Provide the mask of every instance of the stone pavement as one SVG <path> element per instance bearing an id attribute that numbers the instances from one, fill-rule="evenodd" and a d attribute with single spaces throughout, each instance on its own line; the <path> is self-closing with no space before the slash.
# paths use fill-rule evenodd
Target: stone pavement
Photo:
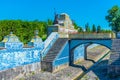
<path id="1" fill-rule="evenodd" d="M 96 47 L 90 50 L 88 50 L 88 60 L 84 60 L 78 63 L 73 66 L 70 66 L 62 70 L 55 73 L 53 73 L 41 71 L 39 73 L 35 74 L 31 74 L 30 76 L 26 76 L 23 78 L 17 79 L 20 80 L 72 80 L 79 76 L 79 75 L 83 73 L 83 71 L 84 71 L 94 64 L 94 62 L 96 62 L 98 60 L 109 51 L 108 49 L 102 46 L 97 46 L 99 47 Z"/>
<path id="2" fill-rule="evenodd" d="M 107 72 L 108 62 L 110 54 L 108 55 L 103 59 L 101 60 L 103 61 L 99 62 L 100 63 L 96 65 L 92 68 L 91 69 L 88 73 L 83 76 L 80 80 L 120 80 L 120 77 L 112 78 L 106 74 L 108 73 Z"/>

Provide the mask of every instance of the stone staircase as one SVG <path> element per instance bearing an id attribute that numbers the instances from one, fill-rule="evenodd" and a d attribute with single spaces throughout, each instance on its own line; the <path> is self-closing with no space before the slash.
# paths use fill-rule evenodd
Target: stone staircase
<path id="1" fill-rule="evenodd" d="M 112 51 L 119 52 L 120 52 L 120 39 L 113 39 L 112 42 Z"/>
<path id="2" fill-rule="evenodd" d="M 120 39 L 113 39 L 112 42 L 112 48 L 110 57 L 108 67 L 108 73 L 110 76 L 111 77 L 119 76 L 120 74 Z"/>
<path id="3" fill-rule="evenodd" d="M 61 50 L 64 45 L 68 40 L 69 39 L 63 38 L 59 38 L 53 45 L 49 51 L 48 52 L 46 56 L 45 56 L 41 62 L 41 68 L 42 70 L 52 72 L 53 70 L 53 68 L 52 63 Z"/>

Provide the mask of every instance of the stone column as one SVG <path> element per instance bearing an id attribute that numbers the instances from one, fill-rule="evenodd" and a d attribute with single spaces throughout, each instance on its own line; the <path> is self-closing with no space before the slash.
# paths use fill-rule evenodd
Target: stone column
<path id="1" fill-rule="evenodd" d="M 85 44 L 84 49 L 84 59 L 87 60 L 87 46 Z"/>
<path id="2" fill-rule="evenodd" d="M 87 47 L 91 45 L 93 43 L 88 43 L 84 45 L 84 60 L 87 60 Z"/>

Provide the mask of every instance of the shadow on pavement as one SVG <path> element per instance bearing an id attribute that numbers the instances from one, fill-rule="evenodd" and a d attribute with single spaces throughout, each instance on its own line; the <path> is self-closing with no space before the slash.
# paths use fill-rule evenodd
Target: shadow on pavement
<path id="1" fill-rule="evenodd" d="M 87 61 L 91 61 L 92 63 L 96 63 L 94 60 L 90 59 L 86 59 Z"/>
<path id="2" fill-rule="evenodd" d="M 80 68 L 85 72 L 88 70 L 82 65 L 80 65 L 72 64 L 71 66 L 73 67 Z"/>

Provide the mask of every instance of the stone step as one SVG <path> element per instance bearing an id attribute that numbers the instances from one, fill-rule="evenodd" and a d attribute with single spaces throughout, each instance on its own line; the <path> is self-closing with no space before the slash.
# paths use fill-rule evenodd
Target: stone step
<path id="1" fill-rule="evenodd" d="M 112 42 L 112 50 L 116 51 L 120 51 L 120 39 L 113 39 Z"/>
<path id="2" fill-rule="evenodd" d="M 115 41 L 111 43 L 116 44 L 118 44 L 116 43 L 120 44 L 120 42 L 116 41 Z"/>
<path id="3" fill-rule="evenodd" d="M 114 60 L 116 61 L 111 61 L 111 63 L 109 64 L 114 65 L 119 65 L 120 67 L 120 60 Z"/>
<path id="4" fill-rule="evenodd" d="M 120 43 L 112 43 L 112 46 L 120 46 Z"/>
<path id="5" fill-rule="evenodd" d="M 120 48 L 116 47 L 112 47 L 112 50 L 115 51 L 120 51 Z"/>
<path id="6" fill-rule="evenodd" d="M 112 43 L 112 46 L 120 46 L 120 43 Z"/>
<path id="7" fill-rule="evenodd" d="M 116 64 L 120 65 L 120 52 L 112 52 L 111 56 L 110 54 L 109 64 L 112 65 L 118 65 Z"/>
<path id="8" fill-rule="evenodd" d="M 45 62 L 53 62 L 53 59 L 48 59 L 46 60 L 42 60 Z"/>
<path id="9" fill-rule="evenodd" d="M 56 57 L 59 53 L 62 48 L 62 46 L 66 43 L 67 39 L 65 38 L 59 38 L 54 44 L 51 49 L 50 49 L 45 57 L 44 59 L 43 57 L 43 61 L 48 61 L 52 62 Z"/>
<path id="10" fill-rule="evenodd" d="M 45 57 L 50 56 L 56 56 L 56 54 L 50 54 Z"/>
<path id="11" fill-rule="evenodd" d="M 120 43 L 112 43 L 113 48 L 115 46 L 120 46 Z"/>
<path id="12" fill-rule="evenodd" d="M 120 42 L 120 39 L 114 39 L 111 41 L 116 42 Z"/>

